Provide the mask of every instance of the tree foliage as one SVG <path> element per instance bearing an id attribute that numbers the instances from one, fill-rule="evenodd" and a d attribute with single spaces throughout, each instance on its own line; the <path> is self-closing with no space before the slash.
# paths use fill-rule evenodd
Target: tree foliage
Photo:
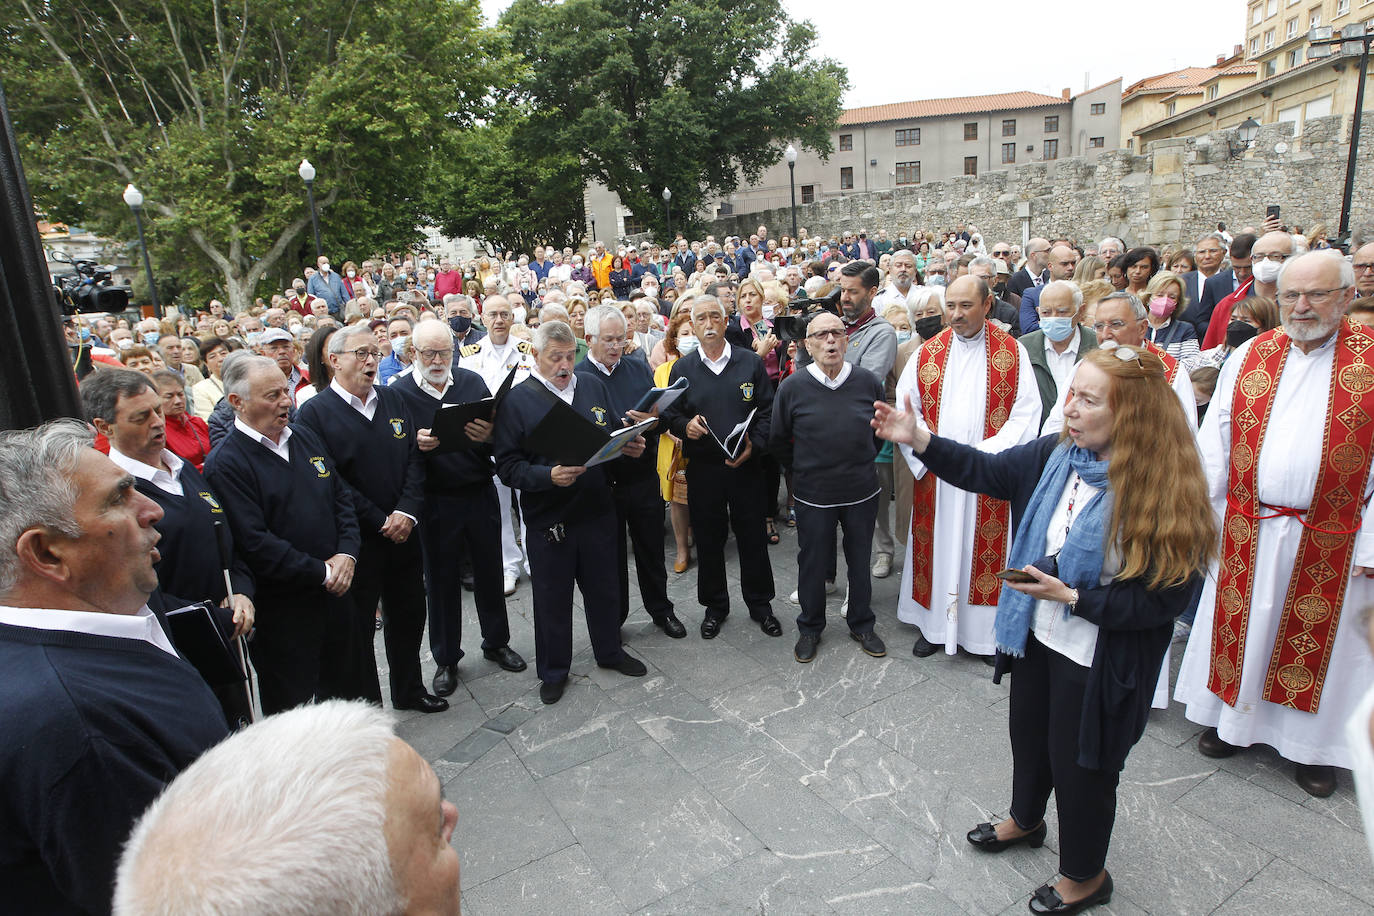
<path id="1" fill-rule="evenodd" d="M 434 147 L 447 132 L 465 129 L 488 112 L 489 88 L 511 78 L 496 35 L 482 28 L 478 0 L 390 0 L 376 5 L 337 0 L 0 0 L 4 48 L 0 63 L 35 202 L 50 217 L 125 239 L 133 235 L 132 219 L 120 196 L 127 182 L 143 191 L 150 248 L 158 268 L 177 273 L 196 289 L 212 283 L 235 309 L 246 307 L 261 282 L 298 272 L 303 254 L 313 261 L 310 217 L 297 164 L 306 157 L 318 168 L 315 190 L 324 247 L 336 259 L 411 242 L 425 211 L 421 181 Z"/>
<path id="2" fill-rule="evenodd" d="M 742 183 L 756 182 L 765 168 L 778 162 L 789 139 L 828 157 L 831 131 L 841 111 L 841 97 L 848 84 L 845 70 L 832 60 L 812 58 L 816 32 L 809 22 L 792 21 L 778 0 L 515 0 L 499 20 L 527 68 L 518 93 L 532 111 L 527 144 L 578 154 L 586 176 L 603 181 L 642 220 L 664 231 L 661 190 L 672 190 L 674 213 L 688 215 L 686 228 L 696 227 L 690 215 L 699 213 L 707 197 L 730 194 Z"/>

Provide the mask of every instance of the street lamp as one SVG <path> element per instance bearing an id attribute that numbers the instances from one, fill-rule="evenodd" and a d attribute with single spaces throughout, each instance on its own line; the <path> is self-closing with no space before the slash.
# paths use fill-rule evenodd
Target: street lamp
<path id="1" fill-rule="evenodd" d="M 785 151 L 785 156 L 789 169 L 789 178 L 791 201 L 792 244 L 796 245 L 796 239 L 798 234 L 796 208 L 795 171 L 795 167 L 798 156 L 797 150 L 790 142 Z"/>
<path id="2" fill-rule="evenodd" d="M 1259 124 L 1252 116 L 1238 126 L 1236 135 L 1240 145 L 1232 144 L 1228 137 L 1228 155 L 1230 159 L 1239 160 L 1247 150 L 1251 148 L 1258 134 Z"/>
<path id="3" fill-rule="evenodd" d="M 1374 39 L 1374 31 L 1362 23 L 1353 23 L 1343 27 L 1339 35 L 1335 35 L 1332 26 L 1314 27 L 1308 34 L 1309 46 L 1306 55 L 1308 61 L 1328 58 L 1335 54 L 1337 46 L 1341 55 L 1360 55 L 1358 78 L 1343 193 L 1338 241 L 1343 248 L 1350 244 L 1349 219 L 1352 198 L 1367 69 L 1369 65 L 1371 43 Z"/>
<path id="4" fill-rule="evenodd" d="M 141 217 L 141 212 L 144 201 L 143 194 L 130 182 L 123 193 L 123 199 L 132 211 L 135 219 L 144 268 L 149 289 L 149 293 L 156 318 L 160 320 L 164 316 L 159 302 Z"/>
<path id="5" fill-rule="evenodd" d="M 665 204 L 665 210 L 667 229 L 666 238 L 671 239 L 672 235 L 671 224 L 671 212 L 670 207 L 671 191 L 665 186 L 661 194 Z"/>
<path id="6" fill-rule="evenodd" d="M 313 183 L 317 173 L 315 167 L 306 159 L 302 159 L 298 169 L 298 173 L 306 185 L 314 236 L 314 241 L 317 260 L 322 256 L 322 249 L 315 201 L 313 195 Z"/>
<path id="7" fill-rule="evenodd" d="M 595 212 L 591 212 L 589 215 L 591 227 L 591 242 L 594 243 L 596 239 L 596 216 Z"/>

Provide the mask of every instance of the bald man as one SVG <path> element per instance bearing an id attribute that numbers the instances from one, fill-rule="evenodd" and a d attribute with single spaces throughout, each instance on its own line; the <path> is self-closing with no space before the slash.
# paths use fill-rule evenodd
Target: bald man
<path id="1" fill-rule="evenodd" d="M 1077 250 L 1061 243 L 1049 250 L 1047 264 L 1048 276 L 1045 282 L 1025 290 L 1022 294 L 1020 309 L 1020 331 L 1023 336 L 1039 329 L 1040 319 L 1038 307 L 1040 294 L 1046 284 L 1058 280 L 1071 281 L 1078 261 L 1078 254 Z"/>

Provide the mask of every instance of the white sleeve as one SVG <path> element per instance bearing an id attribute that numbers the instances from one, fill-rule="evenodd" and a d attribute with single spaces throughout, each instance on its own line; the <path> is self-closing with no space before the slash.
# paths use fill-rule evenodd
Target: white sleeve
<path id="1" fill-rule="evenodd" d="M 1172 387 L 1180 402 L 1191 432 L 1196 436 L 1198 432 L 1197 411 L 1196 399 L 1188 370 L 1184 365 L 1180 364 L 1173 383 Z"/>
<path id="2" fill-rule="evenodd" d="M 984 440 L 977 446 L 982 452 L 995 453 L 1036 438 L 1038 434 L 1041 403 L 1032 365 L 1026 348 L 1018 341 L 1016 346 L 1019 357 L 1018 378 L 1018 388 L 1010 416 L 1002 427 L 995 435 Z"/>
<path id="3" fill-rule="evenodd" d="M 1210 405 L 1198 435 L 1199 446 L 1210 499 L 1219 520 L 1224 517 L 1231 444 L 1231 409 L 1238 375 L 1252 341 L 1249 341 L 1233 352 L 1224 364 Z"/>
<path id="4" fill-rule="evenodd" d="M 904 409 L 905 398 L 909 396 L 917 425 L 924 430 L 930 429 L 923 416 L 917 381 L 920 352 L 919 347 L 908 359 L 897 384 L 895 395 L 898 408 Z M 916 480 L 921 479 L 926 472 L 926 468 L 908 444 L 902 444 L 898 446 Z"/>

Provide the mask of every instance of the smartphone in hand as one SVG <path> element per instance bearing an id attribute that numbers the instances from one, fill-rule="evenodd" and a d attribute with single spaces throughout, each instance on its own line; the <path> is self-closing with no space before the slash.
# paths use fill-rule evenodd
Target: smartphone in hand
<path id="1" fill-rule="evenodd" d="M 1034 576 L 1020 569 L 1007 568 L 995 573 L 997 577 L 1005 581 L 1023 584 L 1029 584 L 1037 581 Z"/>

